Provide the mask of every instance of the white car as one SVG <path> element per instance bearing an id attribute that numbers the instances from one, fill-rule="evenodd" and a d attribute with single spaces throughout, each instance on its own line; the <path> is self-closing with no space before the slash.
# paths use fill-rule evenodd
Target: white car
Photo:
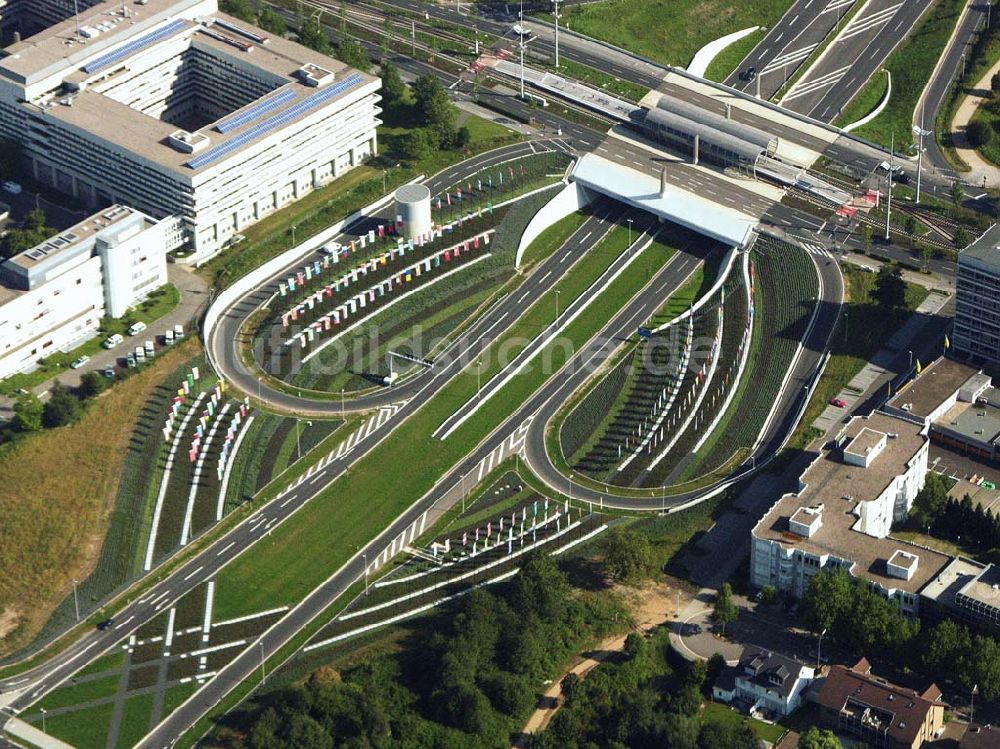
<path id="1" fill-rule="evenodd" d="M 84 366 L 89 362 L 90 358 L 88 355 L 82 355 L 71 363 L 71 369 L 78 369 Z"/>
<path id="2" fill-rule="evenodd" d="M 22 186 L 16 182 L 12 181 L 5 181 L 2 185 L 3 190 L 11 194 L 20 194 L 22 191 Z"/>
<path id="3" fill-rule="evenodd" d="M 330 242 L 322 247 L 320 251 L 323 254 L 329 256 L 334 256 L 338 254 L 342 248 L 341 243 L 337 242 Z"/>

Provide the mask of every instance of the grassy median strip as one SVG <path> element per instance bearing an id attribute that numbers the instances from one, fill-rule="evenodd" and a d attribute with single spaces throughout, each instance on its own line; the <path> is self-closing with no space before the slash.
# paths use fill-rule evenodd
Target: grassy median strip
<path id="1" fill-rule="evenodd" d="M 892 93 L 885 109 L 871 121 L 852 132 L 856 135 L 888 147 L 894 133 L 896 151 L 903 152 L 913 145 L 912 125 L 918 100 L 949 40 L 966 4 L 965 0 L 939 0 L 925 13 L 914 32 L 900 44 L 887 60 L 884 68 L 892 73 Z M 876 74 L 851 101 L 835 122 L 839 125 L 849 124 L 867 115 L 879 102 L 886 86 L 884 75 Z M 925 127 L 931 127 L 931 119 L 925 122 Z M 932 111 L 927 117 L 935 116 Z"/>
<path id="2" fill-rule="evenodd" d="M 485 404 L 479 415 L 443 442 L 430 437 L 440 423 L 476 393 L 476 377 L 460 373 L 406 422 L 395 429 L 374 452 L 364 457 L 332 485 L 221 573 L 217 590 L 216 615 L 223 619 L 280 604 L 297 602 L 335 571 L 360 547 L 433 486 L 439 477 L 494 428 L 522 398 L 538 387 L 546 377 L 536 365 L 503 389 L 500 396 Z M 642 264 L 636 262 L 566 331 L 565 337 L 582 344 L 625 294 L 623 288 L 638 289 L 647 279 Z M 615 233 L 587 254 L 559 284 L 567 303 L 591 284 L 619 253 L 620 239 Z M 555 318 L 555 293 L 554 289 L 540 299 L 504 337 L 498 346 L 518 350 Z M 567 352 L 553 352 L 553 368 Z"/>

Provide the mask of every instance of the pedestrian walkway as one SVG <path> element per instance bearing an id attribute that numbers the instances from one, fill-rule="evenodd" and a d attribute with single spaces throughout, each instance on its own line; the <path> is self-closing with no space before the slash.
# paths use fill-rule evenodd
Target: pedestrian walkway
<path id="1" fill-rule="evenodd" d="M 73 749 L 73 747 L 47 734 L 25 722 L 17 718 L 10 718 L 5 727 L 6 732 L 12 736 L 40 749 Z"/>
<path id="2" fill-rule="evenodd" d="M 894 361 L 910 342 L 914 340 L 930 318 L 937 314 L 948 301 L 950 296 L 943 293 L 930 293 L 906 322 L 886 343 L 864 367 L 835 397 L 844 402 L 847 406 L 839 407 L 828 404 L 821 415 L 814 421 L 812 426 L 827 434 L 859 403 L 870 396 L 874 390 L 885 385 L 888 380 L 897 374 L 889 368 Z"/>
<path id="3" fill-rule="evenodd" d="M 991 97 L 991 77 L 1000 70 L 1000 61 L 997 61 L 976 84 L 971 93 L 962 100 L 957 109 L 950 127 L 955 150 L 959 158 L 970 167 L 970 171 L 963 175 L 964 180 L 975 187 L 1000 187 L 1000 168 L 984 159 L 979 153 L 970 146 L 966 134 L 967 128 L 979 107 Z"/>

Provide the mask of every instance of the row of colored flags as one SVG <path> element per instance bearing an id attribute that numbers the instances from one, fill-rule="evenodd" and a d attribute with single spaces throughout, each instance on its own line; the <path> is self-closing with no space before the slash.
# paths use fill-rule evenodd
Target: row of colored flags
<path id="1" fill-rule="evenodd" d="M 502 514 L 495 521 L 491 519 L 483 526 L 478 526 L 470 531 L 464 531 L 460 541 L 455 538 L 454 545 L 461 548 L 466 555 L 472 556 L 507 542 L 507 553 L 511 553 L 513 540 L 519 539 L 522 547 L 526 537 L 531 534 L 533 544 L 537 539 L 537 531 L 552 522 L 556 522 L 558 531 L 561 517 L 569 515 L 569 502 L 565 499 L 562 510 L 556 505 L 554 512 L 550 517 L 549 500 L 546 496 L 541 502 L 537 499 L 530 505 L 531 513 L 529 526 L 529 505 L 522 506 L 521 511 L 513 510 L 508 518 Z M 442 542 L 432 542 L 431 553 L 436 559 L 439 554 L 448 555 L 452 549 L 452 538 L 447 538 Z"/>
<path id="2" fill-rule="evenodd" d="M 195 383 L 200 380 L 200 374 L 199 367 L 193 366 L 185 375 L 171 402 L 162 432 L 165 441 L 170 441 L 175 419 L 178 418 L 180 411 L 187 397 L 192 393 Z"/>
<path id="3" fill-rule="evenodd" d="M 336 307 L 310 323 L 306 328 L 285 342 L 287 346 L 297 340 L 302 347 L 313 341 L 318 333 L 331 330 L 370 305 L 376 303 L 376 299 L 396 292 L 423 275 L 445 266 L 478 249 L 490 245 L 491 229 L 438 252 L 400 270 L 389 277 L 345 300 L 335 299 Z M 287 328 L 301 316 L 333 298 L 336 291 L 335 284 L 329 284 L 306 298 L 305 302 L 282 315 L 282 327 Z M 381 261 L 371 260 L 375 264 Z"/>

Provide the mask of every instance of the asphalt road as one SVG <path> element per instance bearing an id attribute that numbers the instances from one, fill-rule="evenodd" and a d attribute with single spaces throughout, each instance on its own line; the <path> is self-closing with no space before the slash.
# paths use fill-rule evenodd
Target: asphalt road
<path id="1" fill-rule="evenodd" d="M 765 36 L 742 61 L 725 81 L 727 85 L 769 100 L 774 95 L 805 61 L 817 46 L 822 42 L 854 4 L 865 0 L 796 0 L 777 23 L 767 31 Z M 755 68 L 757 75 L 754 81 L 742 80 L 741 75 L 751 67 Z"/>
<path id="2" fill-rule="evenodd" d="M 763 465 L 763 459 L 775 453 L 796 424 L 806 388 L 817 370 L 839 316 L 844 289 L 839 267 L 835 261 L 811 255 L 820 281 L 820 291 L 817 310 L 798 359 L 794 363 L 780 396 L 780 403 L 757 447 L 754 465 Z M 661 507 L 668 510 L 686 505 L 708 494 L 712 487 L 666 497 L 634 498 L 613 494 L 613 490 L 601 491 L 574 483 L 554 465 L 546 449 L 545 436 L 549 423 L 569 396 L 584 383 L 587 372 L 570 375 L 553 384 L 551 396 L 540 408 L 532 420 L 525 440 L 526 460 L 533 473 L 549 487 L 579 501 L 589 502 L 601 507 L 634 510 L 647 510 Z"/>
<path id="3" fill-rule="evenodd" d="M 912 30 L 923 13 L 931 4 L 933 0 L 872 0 L 851 21 L 829 47 L 822 58 L 782 99 L 782 106 L 824 122 L 832 121 L 881 66 L 895 48 Z"/>

